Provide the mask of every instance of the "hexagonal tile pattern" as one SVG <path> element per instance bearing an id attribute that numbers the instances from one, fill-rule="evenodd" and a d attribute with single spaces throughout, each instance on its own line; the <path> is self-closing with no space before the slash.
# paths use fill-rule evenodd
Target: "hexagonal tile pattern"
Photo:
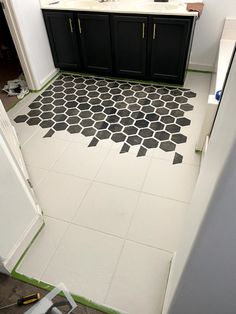
<path id="1" fill-rule="evenodd" d="M 21 115 L 17 116 L 14 120 L 16 123 L 26 122 L 25 121 L 29 118 L 25 115 Z"/>
<path id="2" fill-rule="evenodd" d="M 92 77 L 93 76 L 86 76 L 62 74 L 39 96 L 30 104 L 28 113 L 18 116 L 13 120 L 17 123 L 26 123 L 30 126 L 38 126 L 44 129 L 49 129 L 44 137 L 51 137 L 56 131 L 66 130 L 69 134 L 80 133 L 86 137 L 92 137 L 88 147 L 96 146 L 101 140 L 111 139 L 114 143 L 123 143 L 120 153 L 127 153 L 131 146 L 139 145 L 137 157 L 145 156 L 148 149 L 160 149 L 166 152 L 170 152 L 174 151 L 178 145 L 186 142 L 187 138 L 182 132 L 182 128 L 191 124 L 190 118 L 184 117 L 185 113 L 193 110 L 193 105 L 190 104 L 191 98 L 196 97 L 196 93 L 188 89 L 172 87 L 166 87 Z M 172 164 L 182 162 L 183 156 L 176 153 Z"/>
<path id="3" fill-rule="evenodd" d="M 156 132 L 155 134 L 155 138 L 159 140 L 159 141 L 163 141 L 169 139 L 170 135 L 170 134 L 164 131 L 159 131 L 161 132 Z"/>
<path id="4" fill-rule="evenodd" d="M 147 148 L 156 148 L 158 145 L 158 141 L 156 139 L 150 138 L 148 138 L 143 141 L 143 146 L 145 146 Z"/>

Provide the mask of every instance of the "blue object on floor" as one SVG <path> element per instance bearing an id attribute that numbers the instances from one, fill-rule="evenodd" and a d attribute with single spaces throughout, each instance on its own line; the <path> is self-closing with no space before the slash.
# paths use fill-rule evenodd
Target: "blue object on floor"
<path id="1" fill-rule="evenodd" d="M 216 92 L 215 96 L 216 100 L 220 101 L 222 95 L 222 91 L 220 90 Z"/>

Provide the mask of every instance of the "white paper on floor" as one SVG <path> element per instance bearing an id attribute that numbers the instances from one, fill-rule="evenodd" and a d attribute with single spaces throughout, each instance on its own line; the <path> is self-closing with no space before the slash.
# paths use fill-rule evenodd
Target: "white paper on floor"
<path id="1" fill-rule="evenodd" d="M 72 313 L 72 312 L 77 306 L 77 305 L 66 287 L 63 283 L 60 283 L 51 291 L 40 301 L 31 308 L 24 313 L 27 314 L 62 314 L 62 313 L 59 309 L 60 306 L 65 306 L 66 304 L 69 308 L 69 309 L 66 314 Z M 62 291 L 66 299 L 65 301 L 57 302 L 54 301 L 54 298 L 61 293 Z"/>
<path id="2" fill-rule="evenodd" d="M 22 99 L 25 95 L 29 93 L 29 90 L 27 84 L 23 75 L 20 75 L 17 79 L 13 80 L 9 80 L 2 90 L 6 92 L 8 95 L 9 96 L 17 96 L 18 99 Z"/>

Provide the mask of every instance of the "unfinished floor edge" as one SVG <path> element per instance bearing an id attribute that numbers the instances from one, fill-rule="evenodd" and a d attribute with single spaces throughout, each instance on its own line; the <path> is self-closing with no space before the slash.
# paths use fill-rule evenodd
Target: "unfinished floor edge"
<path id="1" fill-rule="evenodd" d="M 103 305 L 98 304 L 82 296 L 81 296 L 71 293 L 72 296 L 76 302 L 96 310 L 104 312 L 104 314 L 124 314 L 126 313 L 116 310 L 112 309 Z M 36 279 L 28 277 L 13 270 L 11 274 L 11 278 L 17 279 L 21 281 L 32 285 L 45 290 L 50 291 L 56 287 L 42 281 L 40 281 Z M 60 293 L 61 297 L 62 296 L 64 295 Z"/>

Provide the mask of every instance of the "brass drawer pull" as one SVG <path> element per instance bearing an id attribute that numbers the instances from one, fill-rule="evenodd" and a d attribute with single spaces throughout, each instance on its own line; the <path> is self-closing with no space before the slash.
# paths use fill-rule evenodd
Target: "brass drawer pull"
<path id="1" fill-rule="evenodd" d="M 156 24 L 154 24 L 153 27 L 153 40 L 155 40 L 156 36 Z"/>
<path id="2" fill-rule="evenodd" d="M 144 40 L 145 36 L 145 23 L 142 23 L 142 37 Z"/>
<path id="3" fill-rule="evenodd" d="M 69 18 L 70 30 L 72 34 L 73 32 L 73 27 L 72 20 L 73 19 Z"/>
<path id="4" fill-rule="evenodd" d="M 78 21 L 79 33 L 82 34 L 82 31 L 80 18 L 78 18 Z"/>

